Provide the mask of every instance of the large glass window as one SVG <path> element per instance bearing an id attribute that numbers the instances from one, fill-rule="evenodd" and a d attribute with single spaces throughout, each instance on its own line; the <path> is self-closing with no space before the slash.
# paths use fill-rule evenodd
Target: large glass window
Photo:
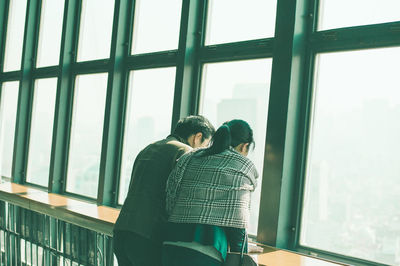
<path id="1" fill-rule="evenodd" d="M 42 79 L 36 80 L 35 84 L 31 123 L 27 172 L 27 182 L 38 184 L 43 186 L 47 186 L 48 182 L 50 161 L 52 140 L 54 114 L 57 85 L 57 78 L 49 78 L 47 79 Z"/>
<path id="2" fill-rule="evenodd" d="M 134 71 L 130 72 L 129 95 L 126 114 L 125 133 L 121 171 L 121 177 L 119 193 L 119 204 L 122 204 L 125 199 L 129 185 L 133 163 L 139 151 L 152 142 L 164 138 L 170 133 L 172 113 L 175 79 L 175 66 L 168 68 L 164 68 Z"/>
<path id="3" fill-rule="evenodd" d="M 178 48 L 181 12 L 182 0 L 171 0 L 167 1 L 151 0 L 135 0 L 135 18 L 133 35 L 132 54 L 148 53 L 153 52 L 176 49 Z"/>
<path id="4" fill-rule="evenodd" d="M 256 235 L 258 223 L 259 207 L 265 142 L 270 81 L 272 59 L 260 59 L 258 60 L 253 60 L 230 62 L 206 64 L 203 71 L 202 99 L 200 113 L 206 117 L 212 122 L 214 126 L 218 127 L 224 122 L 233 119 L 242 119 L 248 122 L 253 129 L 255 141 L 255 150 L 249 153 L 249 157 L 255 164 L 260 175 L 257 188 L 252 197 L 250 224 L 249 233 Z"/>
<path id="5" fill-rule="evenodd" d="M 37 67 L 51 66 L 59 64 L 61 37 L 63 20 L 64 4 L 64 0 L 42 0 L 41 17 L 39 36 Z"/>
<path id="6" fill-rule="evenodd" d="M 318 30 L 324 30 L 345 27 L 380 23 L 396 21 L 400 20 L 400 0 L 324 0 L 320 0 L 319 17 L 319 21 Z"/>
<path id="7" fill-rule="evenodd" d="M 19 81 L 14 81 L 12 82 L 7 82 L 3 83 L 1 88 L 0 115 L 0 175 L 8 177 L 11 177 L 14 146 L 14 140 L 16 121 L 17 107 L 18 101 Z"/>
<path id="8" fill-rule="evenodd" d="M 399 163 L 400 137 L 400 77 L 397 72 L 400 67 L 400 47 L 357 51 L 319 54 L 314 90 L 314 106 L 309 144 L 300 241 L 301 245 L 391 265 L 400 264 L 400 211 L 399 204 L 400 200 Z"/>
<path id="9" fill-rule="evenodd" d="M 25 18 L 27 4 L 27 0 L 10 0 L 7 29 L 6 45 L 5 49 L 4 66 L 3 68 L 4 72 L 11 71 L 20 70 L 21 66 L 24 34 Z"/>
<path id="10" fill-rule="evenodd" d="M 101 72 L 100 74 L 82 75 L 77 76 L 75 86 L 74 101 L 70 142 L 67 178 L 67 191 L 70 192 L 83 195 L 94 198 L 97 196 L 101 150 L 102 144 L 102 136 L 105 108 L 107 81 L 107 74 Z"/>
<path id="11" fill-rule="evenodd" d="M 114 4 L 114 0 L 83 0 L 82 5 L 79 36 L 78 56 L 77 61 L 84 61 L 108 58 L 110 57 L 110 50 L 113 24 Z"/>
<path id="12" fill-rule="evenodd" d="M 274 36 L 275 28 L 276 4 L 277 0 L 253 0 L 249 1 L 233 0 L 208 0 L 208 6 L 207 28 L 206 35 L 206 45 L 210 45 L 224 43 L 241 41 L 272 37 Z"/>

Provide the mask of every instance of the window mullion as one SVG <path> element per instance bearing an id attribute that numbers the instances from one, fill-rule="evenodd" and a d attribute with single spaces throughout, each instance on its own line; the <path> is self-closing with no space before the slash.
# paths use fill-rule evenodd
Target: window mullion
<path id="1" fill-rule="evenodd" d="M 68 145 L 72 107 L 73 87 L 73 78 L 71 70 L 72 64 L 74 63 L 76 51 L 76 38 L 78 29 L 78 25 L 77 21 L 79 5 L 80 1 L 76 0 L 65 1 L 63 31 L 61 40 L 60 59 L 60 71 L 58 79 L 57 88 L 55 115 L 52 152 L 50 168 L 49 187 L 49 191 L 55 193 L 62 193 L 65 189 L 65 183 L 67 164 Z"/>
<path id="2" fill-rule="evenodd" d="M 9 6 L 9 0 L 5 0 L 7 1 L 0 1 L 0 26 L 1 24 L 0 28 L 0 75 L 2 75 L 3 66 L 4 62 L 4 56 L 5 46 L 6 32 L 8 16 Z"/>
<path id="3" fill-rule="evenodd" d="M 194 114 L 197 110 L 197 104 L 200 93 L 199 92 L 200 68 L 198 58 L 199 49 L 201 45 L 203 30 L 205 8 L 207 1 L 198 0 L 194 1 L 183 1 L 181 20 L 180 33 L 178 52 L 175 89 L 173 109 L 173 114 L 171 127 L 173 129 L 179 119 L 190 114 Z"/>
<path id="4" fill-rule="evenodd" d="M 24 183 L 26 174 L 26 165 L 28 153 L 28 143 L 30 118 L 32 103 L 33 88 L 32 73 L 35 60 L 35 44 L 38 26 L 37 24 L 40 0 L 30 0 L 27 7 L 24 38 L 22 60 L 21 67 L 22 75 L 19 89 L 18 110 L 16 124 L 16 128 L 14 149 L 13 162 L 12 181 L 18 183 Z"/>
<path id="5" fill-rule="evenodd" d="M 293 240 L 295 227 L 293 222 L 295 196 L 295 187 L 298 164 L 296 160 L 301 120 L 301 114 L 300 110 L 304 80 L 304 69 L 306 54 L 306 46 L 308 26 L 312 16 L 307 15 L 309 1 L 305 0 L 300 1 L 280 0 L 277 7 L 275 38 L 270 93 L 265 150 L 263 177 L 261 192 L 260 209 L 257 240 L 263 243 L 282 248 L 288 248 Z"/>
<path id="6" fill-rule="evenodd" d="M 111 56 L 110 61 L 112 66 L 108 80 L 108 91 L 106 107 L 106 116 L 104 126 L 103 144 L 97 202 L 101 205 L 115 206 L 117 200 L 121 158 L 124 127 L 124 119 L 127 93 L 127 71 L 125 65 L 129 52 L 129 44 L 133 11 L 133 2 L 129 0 L 116 1 L 114 16 L 114 23 L 111 50 Z"/>

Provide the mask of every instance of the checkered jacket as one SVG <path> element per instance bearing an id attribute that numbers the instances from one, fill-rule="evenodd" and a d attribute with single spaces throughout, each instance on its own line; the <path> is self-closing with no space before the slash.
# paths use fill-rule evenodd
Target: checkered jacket
<path id="1" fill-rule="evenodd" d="M 250 193 L 254 191 L 257 184 L 258 173 L 252 161 L 231 148 L 221 153 L 207 156 L 201 156 L 201 150 L 196 150 L 183 155 L 178 161 L 168 178 L 166 189 L 166 206 L 169 216 L 168 221 L 178 223 L 196 223 L 239 228 L 248 228 L 250 212 Z"/>

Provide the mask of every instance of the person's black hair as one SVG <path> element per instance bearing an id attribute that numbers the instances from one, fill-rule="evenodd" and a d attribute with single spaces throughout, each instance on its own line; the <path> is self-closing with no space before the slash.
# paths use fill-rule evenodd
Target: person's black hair
<path id="1" fill-rule="evenodd" d="M 215 133 L 215 129 L 208 119 L 203 116 L 199 115 L 193 115 L 180 119 L 175 127 L 172 135 L 179 138 L 182 142 L 187 143 L 187 139 L 193 134 L 202 133 L 202 143 L 206 139 L 210 138 Z"/>
<path id="2" fill-rule="evenodd" d="M 242 143 L 249 143 L 249 147 L 252 146 L 254 150 L 254 144 L 255 144 L 253 136 L 253 132 L 250 126 L 245 120 L 235 119 L 230 121 L 226 122 L 221 126 L 217 130 L 212 138 L 211 142 L 211 146 L 204 150 L 201 155 L 203 156 L 216 154 L 222 152 L 230 147 L 235 147 Z"/>

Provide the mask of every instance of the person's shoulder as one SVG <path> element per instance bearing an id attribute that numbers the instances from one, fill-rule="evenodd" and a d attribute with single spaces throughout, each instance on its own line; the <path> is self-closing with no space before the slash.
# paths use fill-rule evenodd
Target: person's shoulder
<path id="1" fill-rule="evenodd" d="M 169 140 L 165 143 L 167 144 L 175 146 L 180 149 L 183 149 L 188 151 L 192 150 L 191 146 L 188 145 L 177 140 L 173 139 Z"/>
<path id="2" fill-rule="evenodd" d="M 141 150 L 139 154 L 147 155 L 152 154 L 159 153 L 163 153 L 168 152 L 166 153 L 174 152 L 172 153 L 178 152 L 178 153 L 190 151 L 191 147 L 179 141 L 174 138 L 166 138 L 164 139 L 158 140 L 151 143 Z"/>
<path id="3" fill-rule="evenodd" d="M 236 163 L 238 163 L 244 166 L 245 169 L 247 169 L 247 172 L 251 173 L 256 178 L 258 178 L 258 172 L 254 163 L 251 159 L 246 156 L 244 156 L 232 148 L 231 148 L 226 151 L 226 152 L 235 158 L 236 158 Z"/>

